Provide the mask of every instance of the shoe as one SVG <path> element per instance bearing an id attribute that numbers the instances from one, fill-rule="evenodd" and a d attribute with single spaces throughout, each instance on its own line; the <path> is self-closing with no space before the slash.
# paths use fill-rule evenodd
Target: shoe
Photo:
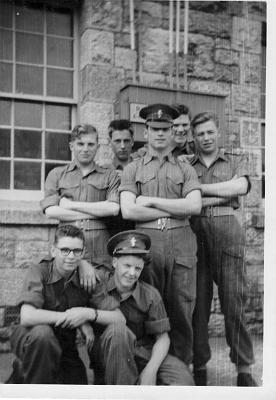
<path id="1" fill-rule="evenodd" d="M 194 369 L 193 374 L 196 387 L 197 386 L 207 386 L 207 370 L 206 368 L 204 369 Z"/>
<path id="2" fill-rule="evenodd" d="M 252 387 L 256 387 L 258 386 L 256 382 L 253 378 L 251 374 L 250 373 L 246 373 L 243 372 L 239 373 L 238 372 L 237 381 L 237 386 Z"/>

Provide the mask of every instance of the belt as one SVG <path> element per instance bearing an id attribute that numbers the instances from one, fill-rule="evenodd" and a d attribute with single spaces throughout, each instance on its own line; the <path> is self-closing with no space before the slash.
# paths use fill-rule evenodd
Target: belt
<path id="1" fill-rule="evenodd" d="M 232 207 L 228 206 L 208 206 L 203 208 L 202 209 L 200 217 L 201 216 L 209 217 L 226 216 L 231 215 L 235 215 L 234 209 Z"/>
<path id="2" fill-rule="evenodd" d="M 180 220 L 167 217 L 163 217 L 152 221 L 144 222 L 139 223 L 138 221 L 135 226 L 137 228 L 155 229 L 163 231 L 164 229 L 168 230 L 188 226 L 190 225 L 189 221 L 187 218 Z"/>
<path id="3" fill-rule="evenodd" d="M 83 219 L 79 220 L 69 221 L 64 221 L 60 222 L 59 226 L 70 225 L 71 225 L 75 226 L 84 231 L 97 230 L 106 229 L 106 225 L 101 220 L 93 219 Z"/>

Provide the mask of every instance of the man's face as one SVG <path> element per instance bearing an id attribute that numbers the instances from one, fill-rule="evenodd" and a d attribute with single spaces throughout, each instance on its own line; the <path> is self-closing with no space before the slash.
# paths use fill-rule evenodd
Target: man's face
<path id="1" fill-rule="evenodd" d="M 149 147 L 157 151 L 161 152 L 170 148 L 171 148 L 171 143 L 173 135 L 172 134 L 172 128 L 170 127 L 163 128 L 159 128 L 147 126 L 145 133 L 145 137 L 148 141 L 148 143 Z"/>
<path id="2" fill-rule="evenodd" d="M 178 118 L 174 120 L 173 125 L 173 139 L 176 144 L 180 146 L 184 145 L 186 143 L 187 139 L 187 135 L 190 129 L 190 119 L 188 115 L 187 114 L 183 114 L 178 117 Z"/>
<path id="3" fill-rule="evenodd" d="M 140 257 L 133 255 L 124 255 L 113 258 L 113 266 L 115 269 L 115 273 L 114 275 L 117 288 L 121 292 L 126 292 L 132 290 L 132 289 L 139 278 L 144 266 L 144 260 Z"/>
<path id="4" fill-rule="evenodd" d="M 203 154 L 210 155 L 217 152 L 218 146 L 218 136 L 219 138 L 218 130 L 214 122 L 215 121 L 210 120 L 196 126 L 193 132 L 194 139 L 197 147 L 198 151 Z"/>
<path id="5" fill-rule="evenodd" d="M 70 142 L 70 149 L 74 156 L 74 159 L 77 160 L 80 165 L 85 166 L 90 164 L 94 159 L 98 148 L 98 144 L 97 135 L 92 133 L 90 134 L 84 134 L 74 140 L 74 141 Z"/>
<path id="6" fill-rule="evenodd" d="M 51 251 L 52 256 L 55 258 L 55 264 L 58 274 L 64 277 L 70 276 L 73 271 L 78 267 L 79 262 L 82 257 L 83 249 L 84 245 L 82 240 L 80 238 L 66 237 L 59 238 L 57 243 L 52 246 Z"/>
<path id="7" fill-rule="evenodd" d="M 128 160 L 132 150 L 133 144 L 133 139 L 131 133 L 126 129 L 124 130 L 116 130 L 112 132 L 111 143 L 111 145 L 115 155 L 118 159 L 122 161 L 126 161 Z"/>

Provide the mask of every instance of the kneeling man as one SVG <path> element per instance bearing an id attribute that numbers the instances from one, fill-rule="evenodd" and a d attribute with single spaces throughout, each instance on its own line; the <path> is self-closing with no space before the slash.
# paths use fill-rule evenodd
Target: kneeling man
<path id="1" fill-rule="evenodd" d="M 132 230 L 119 233 L 110 239 L 107 246 L 109 253 L 112 257 L 114 270 L 100 269 L 100 281 L 97 285 L 91 300 L 91 306 L 96 309 L 109 311 L 119 309 L 126 319 L 126 323 L 114 323 L 107 326 L 94 324 L 95 341 L 93 347 L 91 356 L 97 376 L 102 370 L 104 377 L 104 383 L 111 385 L 194 385 L 193 379 L 187 366 L 177 358 L 168 354 L 170 343 L 168 333 L 170 326 L 163 302 L 158 290 L 148 284 L 138 280 L 147 259 L 151 242 L 149 236 L 138 231 Z"/>

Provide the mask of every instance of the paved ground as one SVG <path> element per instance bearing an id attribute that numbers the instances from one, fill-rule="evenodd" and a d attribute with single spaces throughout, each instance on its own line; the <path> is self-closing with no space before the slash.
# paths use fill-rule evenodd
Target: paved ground
<path id="1" fill-rule="evenodd" d="M 208 386 L 236 386 L 236 373 L 235 368 L 228 358 L 229 351 L 224 338 L 211 338 L 210 342 L 212 349 L 212 359 L 208 365 Z M 263 349 L 262 338 L 258 337 L 253 337 L 254 346 L 256 362 L 253 369 L 253 375 L 260 387 L 262 384 L 262 367 Z M 11 371 L 11 366 L 13 358 L 12 354 L 8 353 L 2 353 L 0 356 L 0 383 L 3 383 L 9 375 Z M 93 384 L 93 371 L 88 370 L 89 383 Z M 88 363 L 88 359 L 82 347 L 81 354 L 87 366 Z"/>

